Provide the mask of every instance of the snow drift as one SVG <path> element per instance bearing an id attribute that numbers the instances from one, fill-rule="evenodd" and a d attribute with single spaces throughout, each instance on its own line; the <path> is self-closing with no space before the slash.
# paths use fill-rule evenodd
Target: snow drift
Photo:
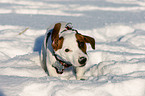
<path id="1" fill-rule="evenodd" d="M 80 96 L 78 95 L 85 96 L 145 96 L 145 26 L 145 21 L 144 17 L 145 9 L 145 0 L 132 0 L 134 1 L 126 0 L 106 0 L 86 1 L 82 0 L 78 1 L 73 1 L 55 0 L 57 1 L 45 0 L 38 1 L 30 0 L 1 0 L 0 3 L 0 71 L 0 96 Z M 88 63 L 86 67 L 85 76 L 87 79 L 84 81 L 79 80 L 75 80 L 75 75 L 71 72 L 66 72 L 58 78 L 50 77 L 44 72 L 40 65 L 39 54 L 44 35 L 47 27 L 51 24 L 57 21 L 67 21 L 72 22 L 74 26 L 80 33 L 91 36 L 95 38 L 96 42 L 95 41 L 96 50 L 92 50 L 90 46 L 88 46 L 88 51 L 89 59 Z M 25 31 L 23 34 L 19 35 L 19 33 Z M 27 28 L 29 30 L 24 30 Z"/>

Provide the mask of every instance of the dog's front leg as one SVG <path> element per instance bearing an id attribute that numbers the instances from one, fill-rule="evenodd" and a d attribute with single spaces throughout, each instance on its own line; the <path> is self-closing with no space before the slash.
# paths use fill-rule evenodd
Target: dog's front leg
<path id="1" fill-rule="evenodd" d="M 84 77 L 84 73 L 85 67 L 76 67 L 76 79 L 79 80 L 84 80 L 85 78 Z"/>

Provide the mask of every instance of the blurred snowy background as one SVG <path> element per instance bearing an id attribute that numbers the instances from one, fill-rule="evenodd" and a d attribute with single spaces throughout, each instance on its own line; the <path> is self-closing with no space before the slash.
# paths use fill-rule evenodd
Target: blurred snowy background
<path id="1" fill-rule="evenodd" d="M 78 95 L 85 96 L 145 96 L 145 0 L 0 0 L 0 96 L 80 96 Z M 87 35 L 94 37 L 96 41 L 96 50 L 92 50 L 89 45 L 88 50 L 89 60 L 86 69 L 85 75 L 88 79 L 84 81 L 75 80 L 75 75 L 71 72 L 66 73 L 58 78 L 50 77 L 45 74 L 40 65 L 39 54 L 44 35 L 48 26 L 55 22 L 59 21 L 72 22 L 74 27 L 81 33 Z M 23 34 L 19 35 L 19 33 L 23 32 L 25 30 Z"/>

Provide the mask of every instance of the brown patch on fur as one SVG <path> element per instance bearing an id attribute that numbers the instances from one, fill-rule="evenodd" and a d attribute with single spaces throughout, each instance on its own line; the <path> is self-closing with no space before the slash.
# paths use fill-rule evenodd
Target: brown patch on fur
<path id="1" fill-rule="evenodd" d="M 56 23 L 53 29 L 52 33 L 52 37 L 51 38 L 53 42 L 54 39 L 58 39 L 59 37 L 59 32 L 61 27 L 61 23 Z"/>
<path id="2" fill-rule="evenodd" d="M 52 46 L 55 51 L 57 51 L 57 50 L 62 48 L 63 43 L 64 39 L 65 38 L 61 37 L 60 38 L 56 40 L 56 39 L 52 42 Z"/>
<path id="3" fill-rule="evenodd" d="M 62 37 L 59 38 L 59 32 L 61 27 L 61 23 L 57 23 L 57 25 L 56 23 L 52 32 L 52 38 L 51 36 L 52 40 L 52 46 L 55 51 L 58 51 L 56 50 L 61 49 L 63 44 L 64 38 Z"/>
<path id="4" fill-rule="evenodd" d="M 76 34 L 77 44 L 78 42 L 78 46 L 86 55 L 86 49 L 87 49 L 84 38 L 82 35 L 78 34 Z"/>
<path id="5" fill-rule="evenodd" d="M 95 50 L 95 42 L 94 38 L 87 36 L 83 35 L 84 37 L 84 39 L 86 43 L 90 43 L 93 50 L 94 48 Z"/>
<path id="6" fill-rule="evenodd" d="M 90 43 L 93 50 L 94 48 L 95 50 L 95 42 L 94 38 L 87 36 L 82 35 L 80 34 L 76 34 L 77 44 L 78 42 L 78 46 L 86 55 L 86 48 L 87 50 L 86 43 Z"/>

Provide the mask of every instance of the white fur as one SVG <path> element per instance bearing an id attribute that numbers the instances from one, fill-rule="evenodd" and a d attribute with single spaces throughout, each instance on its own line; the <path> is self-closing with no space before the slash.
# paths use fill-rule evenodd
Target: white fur
<path id="1" fill-rule="evenodd" d="M 76 68 L 76 76 L 77 80 L 79 80 L 83 78 L 84 71 L 84 67 L 79 67 L 81 66 L 78 61 L 79 58 L 82 57 L 86 57 L 88 60 L 88 56 L 80 50 L 76 41 L 77 41 L 75 35 L 76 33 L 74 31 L 70 30 L 64 32 L 59 34 L 59 38 L 61 35 L 64 39 L 63 43 L 62 48 L 57 50 L 56 52 L 55 50 L 55 54 L 59 55 L 64 61 L 69 62 Z M 52 41 L 51 40 L 51 35 L 49 38 L 47 43 L 47 45 L 45 41 L 46 41 L 47 36 L 46 36 L 48 32 L 52 29 L 53 29 L 54 24 L 53 26 L 52 26 L 48 29 L 46 34 L 45 37 L 41 52 L 41 60 L 43 69 L 46 71 L 46 69 L 47 69 L 49 76 L 58 77 L 58 75 L 55 68 L 51 66 L 55 63 L 59 63 L 53 55 L 52 52 L 54 51 L 51 45 Z M 67 23 L 63 22 L 60 24 L 62 25 L 60 31 L 61 32 L 64 28 Z M 70 52 L 65 52 L 65 49 L 70 49 Z M 45 47 L 46 46 L 48 47 Z"/>
<path id="2" fill-rule="evenodd" d="M 73 63 L 73 66 L 78 67 L 81 65 L 78 63 L 78 59 L 81 57 L 86 57 L 87 59 L 87 55 L 82 52 L 78 46 L 77 42 L 75 41 L 77 41 L 75 35 L 76 33 L 71 31 L 69 32 L 70 31 L 63 33 L 64 34 L 60 35 L 64 37 L 63 47 L 57 51 L 56 50 L 56 54 L 60 55 L 64 60 L 70 62 L 72 65 Z M 70 49 L 70 52 L 65 52 L 65 49 Z"/>

